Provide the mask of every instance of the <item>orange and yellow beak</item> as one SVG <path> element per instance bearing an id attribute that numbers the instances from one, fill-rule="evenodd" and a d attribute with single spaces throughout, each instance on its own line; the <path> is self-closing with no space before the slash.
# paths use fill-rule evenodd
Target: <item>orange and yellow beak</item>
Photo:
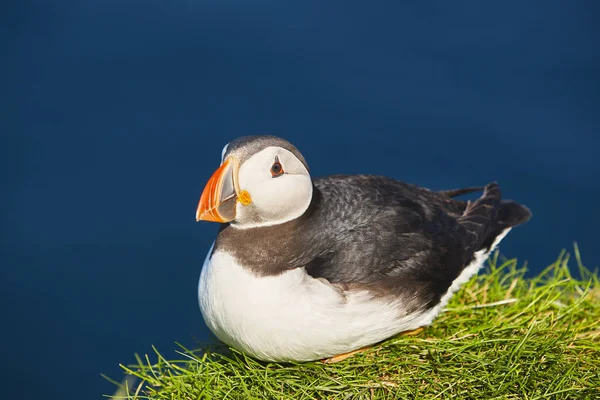
<path id="1" fill-rule="evenodd" d="M 209 180 L 206 185 L 201 196 L 196 213 L 196 221 L 200 220 L 223 223 L 232 221 L 235 217 L 236 213 L 235 209 L 238 196 L 240 192 L 238 182 L 238 175 L 239 161 L 234 157 L 228 157 L 214 173 Z"/>

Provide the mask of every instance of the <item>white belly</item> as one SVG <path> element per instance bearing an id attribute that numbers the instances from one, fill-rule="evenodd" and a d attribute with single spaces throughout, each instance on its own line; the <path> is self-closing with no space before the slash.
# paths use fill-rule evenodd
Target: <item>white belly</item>
<path id="1" fill-rule="evenodd" d="M 347 292 L 343 294 L 327 283 L 309 276 L 303 268 L 288 271 L 278 276 L 260 277 L 239 265 L 226 253 L 217 252 L 205 261 L 199 283 L 199 303 L 206 325 L 222 341 L 234 348 L 262 360 L 275 361 L 307 361 L 325 358 L 351 351 L 378 342 L 405 330 L 410 330 L 430 324 L 458 288 L 477 272 L 489 254 L 481 251 L 472 262 L 455 281 L 438 306 L 426 311 L 407 314 L 399 300 L 374 298 L 365 291 Z"/>

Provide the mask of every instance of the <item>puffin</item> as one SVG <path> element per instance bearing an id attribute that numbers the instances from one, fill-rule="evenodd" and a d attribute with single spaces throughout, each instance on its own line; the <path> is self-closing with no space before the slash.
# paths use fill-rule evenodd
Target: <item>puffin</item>
<path id="1" fill-rule="evenodd" d="M 333 175 L 312 179 L 306 160 L 296 147 L 283 138 L 267 135 L 239 137 L 223 147 L 220 166 L 209 179 L 201 195 L 196 213 L 196 220 L 222 224 L 202 266 L 198 287 L 199 306 L 206 326 L 225 344 L 257 359 L 270 362 L 336 362 L 396 335 L 418 332 L 432 323 L 458 289 L 478 272 L 489 255 L 512 228 L 525 222 L 531 217 L 530 209 L 516 202 L 503 199 L 496 181 L 482 187 L 437 191 L 378 175 Z M 474 192 L 482 193 L 475 201 L 460 200 L 455 197 Z"/>

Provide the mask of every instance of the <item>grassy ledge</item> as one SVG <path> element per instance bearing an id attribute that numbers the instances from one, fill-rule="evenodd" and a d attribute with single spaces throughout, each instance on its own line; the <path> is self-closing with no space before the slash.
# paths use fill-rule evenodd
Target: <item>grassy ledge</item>
<path id="1" fill-rule="evenodd" d="M 178 360 L 165 360 L 158 351 L 151 356 L 137 357 L 138 365 L 122 366 L 128 378 L 111 398 L 120 399 L 391 399 L 401 398 L 442 399 L 448 398 L 487 399 L 503 398 L 534 399 L 548 398 L 600 399 L 600 288 L 598 276 L 584 268 L 575 247 L 575 268 L 569 269 L 569 253 L 562 252 L 557 261 L 534 278 L 524 278 L 526 267 L 518 267 L 515 259 L 498 263 L 498 252 L 489 260 L 487 271 L 475 277 L 458 292 L 445 311 L 421 334 L 390 339 L 341 363 L 327 365 L 317 362 L 298 364 L 262 363 L 225 347 L 203 347 L 196 350 L 180 348 Z M 571 271 L 578 271 L 577 278 L 571 275 Z"/>

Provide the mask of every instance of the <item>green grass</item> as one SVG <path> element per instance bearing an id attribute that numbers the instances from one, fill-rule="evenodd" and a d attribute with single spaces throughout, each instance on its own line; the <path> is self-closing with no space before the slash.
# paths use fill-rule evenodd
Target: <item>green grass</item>
<path id="1" fill-rule="evenodd" d="M 517 266 L 516 259 L 499 263 L 497 253 L 490 259 L 487 271 L 474 278 L 457 293 L 445 311 L 421 334 L 390 339 L 363 353 L 336 364 L 313 362 L 298 364 L 263 363 L 224 347 L 202 347 L 193 351 L 180 347 L 180 360 L 167 360 L 158 353 L 138 358 L 138 365 L 122 366 L 129 378 L 112 398 L 131 399 L 400 399 L 408 398 L 431 399 L 459 398 L 464 399 L 600 399 L 600 287 L 597 276 L 583 267 L 575 247 L 575 266 L 569 269 L 569 254 L 562 252 L 557 261 L 534 278 L 524 278 L 526 268 Z M 577 278 L 570 274 L 576 270 Z"/>

